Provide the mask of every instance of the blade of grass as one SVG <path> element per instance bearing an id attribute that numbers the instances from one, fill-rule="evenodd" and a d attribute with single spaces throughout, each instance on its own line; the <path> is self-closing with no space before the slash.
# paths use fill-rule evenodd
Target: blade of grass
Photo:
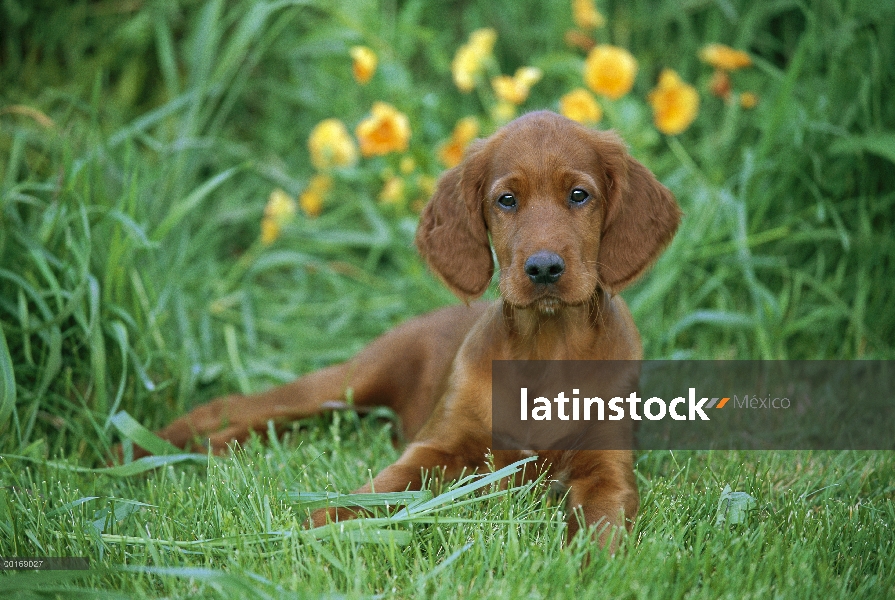
<path id="1" fill-rule="evenodd" d="M 169 442 L 157 436 L 142 425 L 132 417 L 125 411 L 120 411 L 109 418 L 108 422 L 113 426 L 125 437 L 150 452 L 157 456 L 172 455 L 179 455 L 183 454 L 181 450 Z"/>
<path id="2" fill-rule="evenodd" d="M 158 242 L 165 238 L 168 234 L 187 214 L 193 210 L 213 191 L 239 171 L 239 167 L 232 167 L 211 178 L 196 189 L 185 198 L 174 205 L 174 206 L 162 221 L 156 228 L 152 235 L 152 241 Z"/>
<path id="3" fill-rule="evenodd" d="M 428 490 L 386 493 L 340 494 L 328 492 L 290 492 L 285 496 L 289 501 L 297 503 L 304 509 L 312 509 L 325 506 L 338 507 L 356 507 L 367 508 L 391 506 L 392 507 L 406 505 L 412 503 L 426 501 L 432 499 L 432 493 Z"/>
<path id="4" fill-rule="evenodd" d="M 128 477 L 144 473 L 158 468 L 183 462 L 192 462 L 208 464 L 209 456 L 202 454 L 181 454 L 144 457 L 130 463 L 111 467 L 97 468 L 81 467 L 56 461 L 49 461 L 37 459 L 28 456 L 8 454 L 0 454 L 0 460 L 19 460 L 47 466 L 56 469 L 79 473 L 88 473 L 121 477 Z"/>
<path id="5" fill-rule="evenodd" d="M 15 408 L 16 400 L 16 383 L 14 374 L 12 361 L 6 341 L 2 326 L 0 326 L 0 428 L 5 429 L 10 422 L 9 418 Z"/>

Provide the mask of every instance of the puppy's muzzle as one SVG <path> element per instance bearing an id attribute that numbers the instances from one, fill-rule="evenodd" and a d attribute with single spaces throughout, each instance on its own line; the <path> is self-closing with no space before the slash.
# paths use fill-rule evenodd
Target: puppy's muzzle
<path id="1" fill-rule="evenodd" d="M 523 269 L 533 284 L 552 284 L 557 282 L 565 270 L 565 264 L 562 258 L 558 254 L 548 251 L 538 251 L 531 255 L 526 261 Z"/>

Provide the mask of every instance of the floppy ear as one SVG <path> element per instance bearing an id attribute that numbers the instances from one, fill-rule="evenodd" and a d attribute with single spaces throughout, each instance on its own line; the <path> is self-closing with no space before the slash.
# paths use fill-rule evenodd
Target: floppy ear
<path id="1" fill-rule="evenodd" d="M 596 138 L 598 157 L 608 177 L 608 192 L 604 209 L 598 264 L 601 282 L 604 288 L 611 293 L 617 293 L 635 281 L 658 257 L 674 236 L 681 218 L 681 211 L 672 194 L 646 167 L 629 155 L 621 139 L 612 132 L 599 132 Z"/>
<path id="2" fill-rule="evenodd" d="M 415 240 L 418 250 L 429 266 L 455 294 L 465 302 L 478 297 L 485 291 L 491 279 L 494 268 L 481 202 L 485 171 L 482 141 L 468 148 L 467 156 L 461 164 L 442 175 L 432 198 L 422 212 Z"/>

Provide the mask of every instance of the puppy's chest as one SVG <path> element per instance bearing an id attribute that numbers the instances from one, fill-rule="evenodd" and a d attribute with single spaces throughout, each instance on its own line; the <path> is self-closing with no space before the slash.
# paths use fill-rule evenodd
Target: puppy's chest
<path id="1" fill-rule="evenodd" d="M 576 332 L 561 333 L 551 332 L 538 334 L 527 338 L 512 340 L 507 352 L 509 360 L 588 360 L 597 358 L 596 351 L 598 344 L 595 335 L 582 335 Z"/>
<path id="2" fill-rule="evenodd" d="M 551 316 L 532 314 L 528 310 L 523 314 L 517 313 L 507 332 L 503 353 L 506 359 L 513 360 L 590 360 L 599 358 L 599 348 L 605 345 L 605 326 L 596 327 L 580 308 L 575 307 Z"/>

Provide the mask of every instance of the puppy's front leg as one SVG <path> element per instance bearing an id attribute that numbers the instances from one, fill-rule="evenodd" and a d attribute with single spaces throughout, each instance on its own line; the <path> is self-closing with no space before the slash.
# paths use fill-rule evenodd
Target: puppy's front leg
<path id="1" fill-rule="evenodd" d="M 568 535 L 569 542 L 579 528 L 581 519 L 586 527 L 597 525 L 594 534 L 600 548 L 610 544 L 610 549 L 614 551 L 623 530 L 631 531 L 639 506 L 639 496 L 633 470 L 633 456 L 630 450 L 592 450 L 578 452 L 573 462 L 570 479 Z"/>
<path id="2" fill-rule="evenodd" d="M 462 350 L 471 346 L 480 350 L 484 345 L 479 341 L 480 329 L 474 328 L 458 353 L 448 384 L 448 389 L 415 439 L 396 462 L 382 471 L 368 484 L 353 493 L 385 493 L 421 489 L 424 471 L 441 470 L 441 476 L 446 480 L 456 479 L 464 469 L 483 466 L 486 452 L 490 442 L 490 385 L 482 385 L 485 381 L 490 382 L 490 363 L 475 355 L 472 360 Z M 357 516 L 357 510 L 329 508 L 312 512 L 309 525 L 320 526 L 329 521 L 349 519 Z"/>
<path id="3" fill-rule="evenodd" d="M 351 493 L 383 493 L 420 490 L 423 483 L 423 474 L 427 472 L 431 473 L 438 470 L 446 481 L 458 478 L 464 469 L 473 466 L 470 461 L 454 450 L 447 449 L 438 444 L 424 441 L 411 443 L 398 460 L 375 476 L 372 481 Z M 324 525 L 328 522 L 342 521 L 357 517 L 362 510 L 357 509 L 332 507 L 315 510 L 311 515 L 308 525 L 315 527 Z"/>

